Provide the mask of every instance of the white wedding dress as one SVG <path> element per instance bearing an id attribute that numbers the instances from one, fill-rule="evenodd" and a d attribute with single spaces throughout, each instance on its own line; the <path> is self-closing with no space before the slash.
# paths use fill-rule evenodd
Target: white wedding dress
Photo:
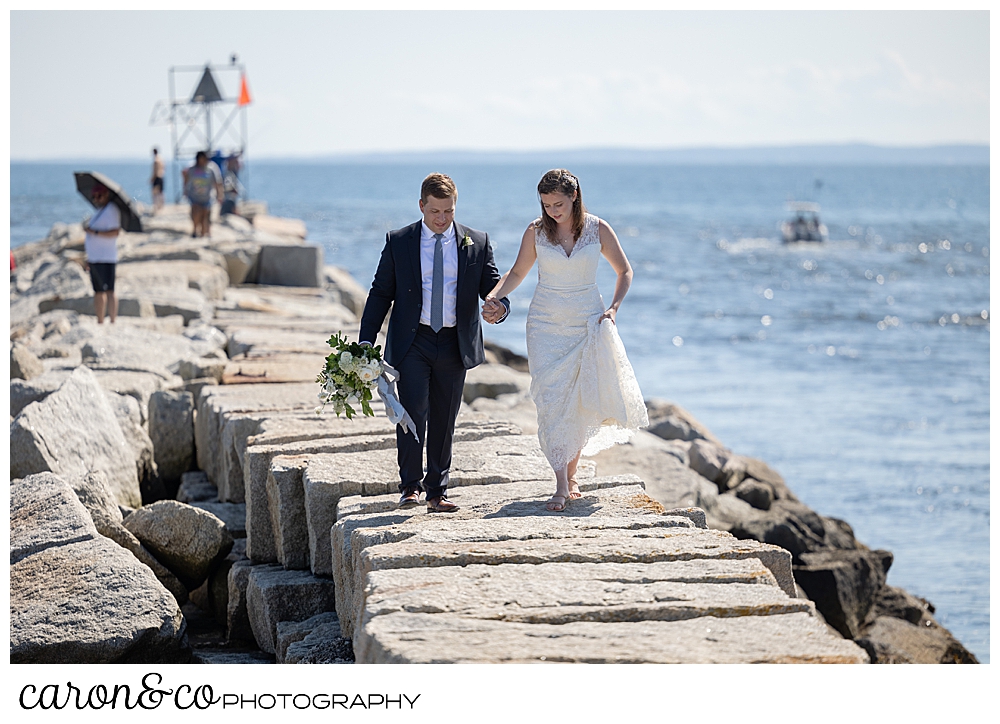
<path id="1" fill-rule="evenodd" d="M 588 214 L 580 237 L 568 256 L 559 245 L 550 243 L 539 225 L 535 230 L 538 271 L 538 282 L 527 316 L 527 349 L 531 378 L 530 392 L 537 408 L 538 435 L 541 448 L 554 469 L 561 469 L 582 450 L 584 455 L 592 455 L 617 443 L 627 442 L 638 429 L 648 425 L 645 403 L 615 324 L 607 320 L 597 323 L 606 308 L 595 280 L 600 257 L 599 218 Z"/>

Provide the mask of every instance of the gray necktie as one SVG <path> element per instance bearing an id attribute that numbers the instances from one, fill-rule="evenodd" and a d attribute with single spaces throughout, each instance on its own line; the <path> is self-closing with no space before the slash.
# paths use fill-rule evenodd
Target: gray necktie
<path id="1" fill-rule="evenodd" d="M 442 244 L 443 234 L 434 234 L 435 242 L 433 261 L 433 273 L 431 297 L 430 325 L 433 331 L 438 333 L 443 326 L 443 253 Z"/>

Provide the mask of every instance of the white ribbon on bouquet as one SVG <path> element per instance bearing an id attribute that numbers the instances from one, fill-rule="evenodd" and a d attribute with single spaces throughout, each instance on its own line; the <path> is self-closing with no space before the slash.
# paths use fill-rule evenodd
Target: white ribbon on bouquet
<path id="1" fill-rule="evenodd" d="M 399 400 L 396 388 L 396 382 L 400 373 L 383 361 L 383 372 L 377 380 L 377 391 L 384 404 L 387 418 L 394 424 L 401 425 L 405 431 L 412 433 L 415 439 L 420 443 L 415 424 Z"/>

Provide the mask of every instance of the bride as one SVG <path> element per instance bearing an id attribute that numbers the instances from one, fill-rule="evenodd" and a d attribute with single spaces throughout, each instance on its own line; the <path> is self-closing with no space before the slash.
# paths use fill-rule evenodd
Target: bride
<path id="1" fill-rule="evenodd" d="M 539 443 L 556 475 L 557 487 L 545 508 L 557 512 L 564 511 L 569 500 L 582 497 L 575 476 L 581 454 L 592 455 L 617 443 L 626 442 L 638 428 L 648 425 L 645 403 L 616 328 L 616 314 L 630 286 L 633 272 L 615 233 L 607 222 L 586 212 L 578 178 L 565 169 L 553 169 L 544 174 L 537 188 L 543 214 L 525 230 L 516 261 L 486 298 L 483 315 L 488 322 L 502 314 L 501 299 L 516 289 L 538 259 L 538 282 L 527 315 L 527 349 L 531 378 L 530 392 L 537 408 Z M 599 256 L 603 255 L 618 275 L 612 302 L 606 309 L 595 280 Z"/>

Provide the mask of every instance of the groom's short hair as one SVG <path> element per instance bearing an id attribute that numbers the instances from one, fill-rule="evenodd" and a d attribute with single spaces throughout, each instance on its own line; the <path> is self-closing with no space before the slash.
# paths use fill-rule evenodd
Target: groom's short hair
<path id="1" fill-rule="evenodd" d="M 430 173 L 423 181 L 421 187 L 421 201 L 426 202 L 429 196 L 433 196 L 438 199 L 453 198 L 457 200 L 457 187 L 451 178 L 445 174 L 439 173 Z"/>

